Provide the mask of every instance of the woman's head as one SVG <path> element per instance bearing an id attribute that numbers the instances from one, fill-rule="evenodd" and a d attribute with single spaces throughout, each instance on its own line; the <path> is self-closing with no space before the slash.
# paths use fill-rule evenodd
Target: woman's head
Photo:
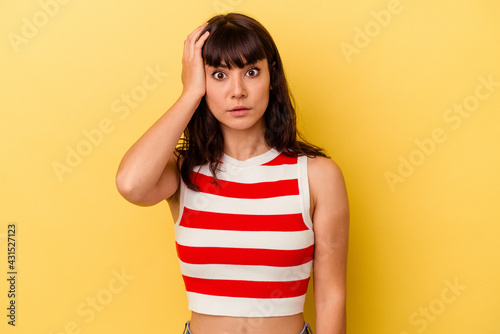
<path id="1" fill-rule="evenodd" d="M 224 15 L 218 15 L 211 18 L 200 36 L 206 31 L 211 32 L 202 47 L 202 56 L 206 66 L 215 67 L 225 66 L 229 69 L 236 68 L 242 69 L 249 65 L 264 61 L 267 65 L 269 74 L 268 91 L 268 99 L 263 116 L 264 123 L 263 134 L 267 145 L 287 154 L 296 155 L 324 155 L 319 148 L 303 142 L 298 141 L 299 134 L 296 127 L 296 115 L 289 90 L 280 56 L 276 46 L 268 31 L 258 21 L 243 14 L 231 13 Z M 213 174 L 215 175 L 223 150 L 224 139 L 221 132 L 220 124 L 211 112 L 205 95 L 184 132 L 184 141 L 177 151 L 183 156 L 181 170 L 183 180 L 191 188 L 195 187 L 189 179 L 189 173 L 194 166 L 209 163 Z"/>
<path id="2" fill-rule="evenodd" d="M 265 121 L 263 116 L 267 111 L 271 86 L 270 81 L 270 67 L 276 55 L 272 46 L 274 43 L 265 29 L 257 21 L 239 14 L 218 15 L 208 22 L 205 31 L 211 31 L 203 46 L 202 55 L 205 64 L 206 80 L 206 94 L 204 98 L 207 107 L 211 113 L 218 121 L 222 132 L 228 128 L 243 130 L 252 128 L 262 134 L 260 129 L 265 129 Z M 240 111 L 230 111 L 242 107 Z"/>
<path id="3" fill-rule="evenodd" d="M 268 31 L 256 20 L 246 15 L 235 13 L 231 13 L 224 15 L 217 15 L 210 19 L 206 28 L 201 32 L 200 37 L 206 30 L 211 33 L 205 42 L 202 51 L 202 56 L 206 65 L 213 67 L 225 65 L 230 69 L 234 67 L 243 68 L 246 64 L 251 64 L 266 59 L 270 77 L 270 87 L 269 102 L 264 116 L 265 122 L 265 134 L 267 144 L 280 150 L 285 149 L 290 143 L 295 141 L 296 135 L 295 114 L 284 71 L 283 65 L 276 45 Z M 206 106 L 206 100 L 201 104 Z"/>

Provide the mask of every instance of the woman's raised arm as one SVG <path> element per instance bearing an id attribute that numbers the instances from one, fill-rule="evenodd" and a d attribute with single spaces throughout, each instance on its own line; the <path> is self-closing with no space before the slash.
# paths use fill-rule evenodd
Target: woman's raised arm
<path id="1" fill-rule="evenodd" d="M 209 34 L 208 30 L 200 37 L 202 30 L 206 27 L 206 23 L 193 30 L 184 43 L 184 50 L 182 62 L 182 75 L 183 91 L 179 98 L 165 114 L 152 125 L 126 153 L 119 166 L 116 178 L 117 189 L 123 197 L 132 203 L 143 206 L 154 205 L 174 194 L 179 186 L 179 173 L 176 166 L 176 157 L 173 153 L 183 132 L 205 93 L 205 73 L 203 60 L 201 54 L 202 47 Z"/>

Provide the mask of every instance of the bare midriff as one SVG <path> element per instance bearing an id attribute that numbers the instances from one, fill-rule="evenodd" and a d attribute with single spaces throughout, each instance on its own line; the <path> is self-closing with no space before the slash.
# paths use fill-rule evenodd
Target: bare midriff
<path id="1" fill-rule="evenodd" d="M 209 315 L 192 312 L 190 325 L 190 329 L 193 334 L 279 334 L 288 333 L 292 334 L 296 333 L 299 334 L 304 326 L 304 319 L 302 313 L 290 316 L 268 317 L 240 317 L 218 316 Z"/>

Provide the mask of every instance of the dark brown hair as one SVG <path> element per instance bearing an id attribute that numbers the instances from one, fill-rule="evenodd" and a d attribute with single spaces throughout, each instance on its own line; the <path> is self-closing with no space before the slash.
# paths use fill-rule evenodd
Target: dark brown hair
<path id="1" fill-rule="evenodd" d="M 224 15 L 218 15 L 210 19 L 207 26 L 200 36 L 206 31 L 210 31 L 209 36 L 205 42 L 202 51 L 202 56 L 206 65 L 217 67 L 224 63 L 229 69 L 233 66 L 241 68 L 248 64 L 252 64 L 260 60 L 267 59 L 270 72 L 270 81 L 271 87 L 268 106 L 264 114 L 265 124 L 265 140 L 267 145 L 289 156 L 305 155 L 310 156 L 326 156 L 322 149 L 305 141 L 301 136 L 296 127 L 296 115 L 293 98 L 289 90 L 280 56 L 274 41 L 266 29 L 254 19 L 242 14 L 231 13 Z M 208 108 L 204 97 L 192 117 L 176 150 L 178 158 L 178 165 L 183 181 L 190 189 L 198 190 L 189 177 L 193 167 L 209 163 L 210 170 L 216 180 L 216 173 L 223 154 L 223 136 L 218 122 Z"/>

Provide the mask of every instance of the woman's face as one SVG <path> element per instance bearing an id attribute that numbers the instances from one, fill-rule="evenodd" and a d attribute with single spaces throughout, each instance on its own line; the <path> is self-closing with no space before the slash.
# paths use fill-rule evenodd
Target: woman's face
<path id="1" fill-rule="evenodd" d="M 205 98 L 208 106 L 211 112 L 220 123 L 222 130 L 226 129 L 244 130 L 256 128 L 261 130 L 266 126 L 263 117 L 269 102 L 270 86 L 270 76 L 267 59 L 263 59 L 253 64 L 248 64 L 241 68 L 234 66 L 230 69 L 222 63 L 219 67 L 212 67 L 205 64 L 206 78 L 206 94 Z"/>

